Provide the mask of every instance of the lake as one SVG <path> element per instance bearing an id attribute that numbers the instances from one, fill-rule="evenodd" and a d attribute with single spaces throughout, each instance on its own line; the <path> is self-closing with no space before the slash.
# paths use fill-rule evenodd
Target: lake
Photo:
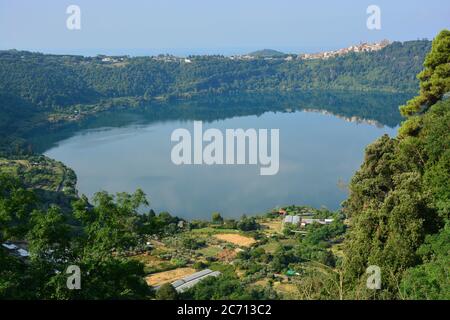
<path id="1" fill-rule="evenodd" d="M 295 97 L 277 97 L 271 94 L 267 96 L 224 97 L 204 98 L 191 101 L 169 102 L 134 111 L 122 110 L 102 114 L 66 129 L 49 133 L 41 144 L 46 155 L 62 162 L 74 169 L 78 177 L 78 191 L 91 198 L 95 192 L 102 190 L 113 192 L 133 192 L 139 187 L 148 195 L 152 208 L 186 218 L 204 219 L 210 217 L 212 212 L 217 211 L 228 218 L 267 212 L 274 207 L 294 204 L 337 209 L 347 195 L 346 185 L 363 160 L 365 146 L 384 134 L 394 136 L 399 120 L 397 106 L 407 100 L 407 96 L 382 94 L 377 97 L 368 94 L 326 97 L 321 94 L 308 98 L 305 93 Z M 185 128 L 192 132 L 194 120 L 203 120 L 204 129 L 217 128 L 223 132 L 227 129 L 279 129 L 279 173 L 272 176 L 260 176 L 258 165 L 175 165 L 171 160 L 171 151 L 175 143 L 170 140 L 172 132 L 179 128 Z M 350 105 L 344 101 L 352 101 L 358 108 Z"/>

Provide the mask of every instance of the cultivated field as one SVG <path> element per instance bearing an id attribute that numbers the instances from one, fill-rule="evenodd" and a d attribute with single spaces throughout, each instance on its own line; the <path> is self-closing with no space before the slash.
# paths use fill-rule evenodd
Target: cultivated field
<path id="1" fill-rule="evenodd" d="M 257 242 L 253 238 L 244 236 L 237 234 L 217 234 L 213 236 L 222 241 L 224 241 L 229 242 L 238 246 L 249 247 L 255 243 Z"/>
<path id="2" fill-rule="evenodd" d="M 172 270 L 158 273 L 150 275 L 151 276 L 146 277 L 146 281 L 148 285 L 153 286 L 159 286 L 166 283 L 171 283 L 196 272 L 196 270 L 192 268 L 180 268 Z"/>

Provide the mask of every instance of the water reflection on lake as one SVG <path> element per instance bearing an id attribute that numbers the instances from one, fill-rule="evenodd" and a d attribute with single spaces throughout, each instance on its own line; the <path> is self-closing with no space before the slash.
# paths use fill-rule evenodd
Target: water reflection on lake
<path id="1" fill-rule="evenodd" d="M 53 132 L 40 142 L 41 147 L 47 149 L 45 155 L 63 162 L 75 170 L 78 175 L 78 190 L 90 197 L 99 190 L 106 190 L 110 192 L 133 191 L 140 187 L 149 196 L 152 207 L 158 211 L 167 211 L 186 218 L 209 218 L 212 211 L 218 211 L 227 217 L 238 217 L 244 213 L 249 214 L 261 213 L 276 206 L 295 204 L 337 209 L 348 193 L 340 184 L 347 183 L 362 161 L 365 146 L 383 134 L 395 135 L 398 122 L 397 106 L 409 98 L 404 96 L 382 96 L 379 101 L 373 96 L 357 101 L 347 98 L 353 105 L 352 109 L 337 97 L 320 95 L 316 98 L 291 97 L 287 102 L 273 95 L 258 102 L 258 98 L 249 97 L 223 100 L 215 98 L 192 102 L 178 102 L 149 107 L 147 111 L 107 113 L 65 130 Z M 193 129 L 193 119 L 206 121 L 204 129 L 217 128 L 223 132 L 229 128 L 280 129 L 280 172 L 274 176 L 260 176 L 259 166 L 251 165 L 176 166 L 171 162 L 170 155 L 174 144 L 170 140 L 171 132 L 178 128 Z M 384 103 L 385 112 L 377 108 L 371 118 L 366 115 L 368 101 L 379 108 L 378 103 Z M 390 112 L 397 117 L 397 121 L 392 117 L 376 117 Z"/>

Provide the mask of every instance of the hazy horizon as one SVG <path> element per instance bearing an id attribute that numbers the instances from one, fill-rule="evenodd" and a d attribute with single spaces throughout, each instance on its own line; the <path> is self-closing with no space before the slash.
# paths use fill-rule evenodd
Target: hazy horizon
<path id="1" fill-rule="evenodd" d="M 278 51 L 289 54 L 314 53 L 340 49 L 346 47 L 359 44 L 361 42 L 370 42 L 361 40 L 356 43 L 350 43 L 343 47 L 334 47 L 328 46 L 312 48 L 303 48 L 287 47 L 283 48 L 273 47 L 249 47 L 235 48 L 231 47 L 219 48 L 122 48 L 124 49 L 116 48 L 112 49 L 108 48 L 100 49 L 93 48 L 85 49 L 72 49 L 72 50 L 53 48 L 42 49 L 24 48 L 1 48 L 0 50 L 13 50 L 35 52 L 47 54 L 68 55 L 95 56 L 99 55 L 120 56 L 129 56 L 133 57 L 146 56 L 155 56 L 161 54 L 168 54 L 183 57 L 191 55 L 222 55 L 227 56 L 248 54 L 255 51 L 269 49 Z M 426 38 L 421 39 L 404 40 L 399 42 L 422 40 L 432 41 Z M 399 40 L 391 39 L 388 39 L 391 43 Z M 386 39 L 379 39 L 381 40 L 371 42 L 378 42 Z"/>
<path id="2" fill-rule="evenodd" d="M 144 55 L 171 54 L 183 56 L 191 54 L 221 54 L 225 55 L 242 54 L 261 49 L 273 49 L 288 53 L 310 53 L 337 49 L 361 42 L 372 42 L 388 39 L 392 41 L 404 41 L 422 39 L 431 39 L 442 29 L 449 28 L 450 2 L 442 0 L 416 1 L 388 1 L 344 0 L 340 2 L 320 0 L 313 3 L 290 0 L 209 1 L 205 0 L 186 1 L 178 0 L 161 0 L 120 2 L 76 0 L 63 0 L 56 2 L 49 0 L 34 2 L 22 0 L 0 0 L 0 50 L 14 49 L 57 54 L 77 54 L 90 56 L 99 54 L 140 56 Z M 366 25 L 368 5 L 379 5 L 381 12 L 381 30 L 369 30 Z M 65 24 L 69 16 L 66 11 L 69 5 L 78 5 L 81 11 L 81 30 L 69 30 Z"/>

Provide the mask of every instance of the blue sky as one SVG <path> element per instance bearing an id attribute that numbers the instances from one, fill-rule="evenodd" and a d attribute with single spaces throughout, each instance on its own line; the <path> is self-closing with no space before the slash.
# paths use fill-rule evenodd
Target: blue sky
<path id="1" fill-rule="evenodd" d="M 42 0 L 38 1 L 22 0 L 0 0 L 0 50 L 13 48 L 56 53 L 96 54 L 100 53 L 142 55 L 168 52 L 181 55 L 192 53 L 221 53 L 226 54 L 243 53 L 260 48 L 271 48 L 289 52 L 310 52 L 343 47 L 362 41 L 375 41 L 384 39 L 404 41 L 432 37 L 443 28 L 450 28 L 450 1 L 446 0 L 339 0 L 312 0 L 308 1 L 292 0 L 84 0 Z M 73 3 L 81 8 L 81 30 L 71 31 L 66 28 L 66 8 Z M 373 3 L 381 8 L 381 30 L 368 30 L 366 26 L 366 8 Z"/>

